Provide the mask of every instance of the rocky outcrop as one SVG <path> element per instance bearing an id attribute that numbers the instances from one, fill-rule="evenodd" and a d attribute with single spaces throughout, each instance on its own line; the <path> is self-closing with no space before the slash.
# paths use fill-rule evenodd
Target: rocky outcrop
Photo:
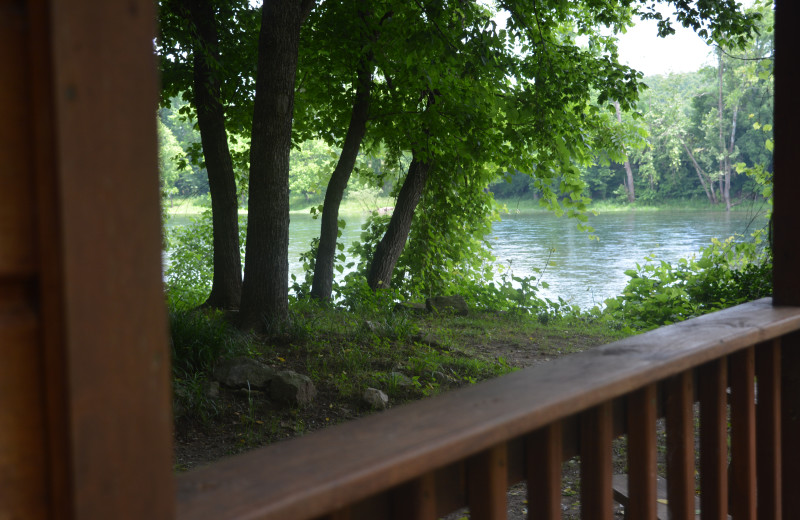
<path id="1" fill-rule="evenodd" d="M 213 377 L 223 385 L 227 387 L 236 389 L 243 388 L 266 389 L 277 374 L 276 370 L 252 358 L 243 356 L 219 361 L 215 367 L 213 373 Z"/>
<path id="2" fill-rule="evenodd" d="M 247 357 L 239 357 L 219 361 L 213 372 L 213 376 L 221 385 L 238 390 L 245 388 L 247 392 L 256 391 L 262 391 L 273 401 L 290 406 L 304 406 L 313 402 L 317 392 L 313 382 L 306 376 L 290 370 L 278 371 L 254 359 Z"/>

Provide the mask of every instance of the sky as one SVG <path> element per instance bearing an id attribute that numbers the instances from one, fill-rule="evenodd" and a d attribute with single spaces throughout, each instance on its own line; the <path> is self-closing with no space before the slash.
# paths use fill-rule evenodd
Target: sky
<path id="1" fill-rule="evenodd" d="M 618 35 L 619 41 L 620 62 L 649 75 L 688 72 L 696 71 L 705 65 L 713 65 L 713 48 L 708 45 L 690 29 L 685 28 L 672 17 L 675 34 L 662 39 L 657 36 L 657 22 L 652 20 L 644 21 L 640 20 L 624 34 Z M 666 6 L 662 6 L 658 9 L 665 15 L 670 14 L 671 10 Z M 752 6 L 753 0 L 738 0 L 746 7 Z"/>
<path id="2" fill-rule="evenodd" d="M 698 36 L 690 29 L 685 28 L 677 23 L 672 23 L 677 33 L 663 38 L 658 38 L 656 22 L 652 20 L 642 21 L 640 20 L 624 34 L 618 35 L 619 41 L 618 45 L 620 56 L 620 62 L 649 75 L 688 72 L 699 70 L 704 65 L 713 64 L 712 49 Z"/>

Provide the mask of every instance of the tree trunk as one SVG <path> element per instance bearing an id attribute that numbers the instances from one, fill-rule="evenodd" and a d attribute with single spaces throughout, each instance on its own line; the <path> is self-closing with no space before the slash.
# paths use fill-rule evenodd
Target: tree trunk
<path id="1" fill-rule="evenodd" d="M 701 184 L 709 200 L 712 204 L 716 204 L 717 202 L 714 190 L 713 182 L 709 178 L 709 182 L 707 186 L 705 175 L 695 158 L 693 154 L 684 141 L 681 138 L 681 143 L 689 156 L 698 175 Z"/>
<path id="2" fill-rule="evenodd" d="M 718 50 L 718 114 L 719 130 L 720 170 L 721 174 L 720 183 L 720 190 L 728 212 L 731 210 L 730 195 L 730 170 L 726 167 L 729 163 L 729 160 L 723 132 L 723 116 L 724 104 L 722 87 L 723 73 L 723 64 L 721 51 Z"/>
<path id="3" fill-rule="evenodd" d="M 626 153 L 626 158 L 624 162 L 624 167 L 626 172 L 627 180 L 626 186 L 629 203 L 635 202 L 635 194 L 633 176 L 631 165 Z M 618 101 L 615 101 L 614 104 L 616 111 L 616 115 L 620 126 L 622 122 L 620 105 Z"/>
<path id="4" fill-rule="evenodd" d="M 725 157 L 725 187 L 727 206 L 727 210 L 730 211 L 731 204 L 730 201 L 730 185 L 733 172 L 732 161 L 735 145 L 735 141 L 739 104 L 738 102 L 733 106 L 732 125 L 729 147 L 726 152 Z"/>
<path id="5" fill-rule="evenodd" d="M 390 287 L 392 273 L 407 240 L 413 218 L 413 214 L 423 192 L 431 164 L 419 161 L 416 157 L 412 157 L 407 176 L 399 193 L 396 205 L 386 232 L 376 248 L 369 271 L 367 280 L 370 288 L 374 290 Z"/>
<path id="6" fill-rule="evenodd" d="M 207 0 L 184 1 L 185 9 L 195 30 L 195 38 L 193 44 L 193 92 L 207 173 L 212 207 L 213 263 L 212 290 L 203 306 L 230 309 L 239 307 L 242 283 L 242 270 L 239 246 L 238 207 L 235 178 L 226 132 L 224 108 L 220 99 L 220 79 L 209 62 L 219 62 L 218 33 L 213 8 Z"/>
<path id="7" fill-rule="evenodd" d="M 334 264 L 338 234 L 338 220 L 339 208 L 359 151 L 360 146 L 366 131 L 366 123 L 368 118 L 373 67 L 371 59 L 368 55 L 359 62 L 357 76 L 357 87 L 350 122 L 339 159 L 327 186 L 322 213 L 320 237 L 310 296 L 321 299 L 330 299 L 332 291 Z"/>
<path id="8" fill-rule="evenodd" d="M 248 235 L 245 258 L 245 266 L 240 313 L 240 327 L 245 329 L 265 330 L 284 323 L 288 318 L 289 175 L 289 159 L 300 28 L 310 3 L 290 0 L 266 0 L 262 8 L 262 19 L 259 41 L 250 160 Z"/>

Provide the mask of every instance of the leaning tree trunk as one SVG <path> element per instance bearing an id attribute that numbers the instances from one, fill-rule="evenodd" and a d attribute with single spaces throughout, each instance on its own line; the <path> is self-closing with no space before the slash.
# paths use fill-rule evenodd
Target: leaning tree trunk
<path id="1" fill-rule="evenodd" d="M 226 132 L 224 108 L 220 100 L 220 80 L 210 63 L 219 62 L 218 35 L 213 8 L 207 0 L 183 2 L 195 31 L 195 38 L 193 46 L 193 92 L 207 173 L 212 207 L 213 269 L 212 290 L 203 306 L 230 309 L 239 307 L 242 283 L 242 269 L 239 245 L 238 206 L 235 178 Z"/>
<path id="2" fill-rule="evenodd" d="M 240 328 L 262 330 L 284 323 L 288 318 L 289 175 L 289 159 L 300 28 L 303 19 L 313 3 L 288 0 L 264 1 L 260 32 L 250 156 L 248 235 L 245 257 L 245 270 L 240 311 Z"/>
<path id="3" fill-rule="evenodd" d="M 399 194 L 396 205 L 386 232 L 376 248 L 368 274 L 367 281 L 370 288 L 374 290 L 390 287 L 392 273 L 407 240 L 413 218 L 414 212 L 422 194 L 431 165 L 413 157 L 407 175 Z"/>
<path id="4" fill-rule="evenodd" d="M 624 168 L 626 172 L 627 180 L 626 187 L 629 204 L 635 202 L 635 194 L 633 177 L 632 168 L 629 160 L 626 153 L 626 158 L 624 162 Z M 616 115 L 619 123 L 621 124 L 622 122 L 620 105 L 618 101 L 615 101 L 614 104 L 616 111 Z"/>
<path id="5" fill-rule="evenodd" d="M 708 186 L 705 179 L 705 174 L 697 162 L 693 154 L 684 141 L 681 138 L 681 143 L 689 156 L 692 162 L 698 176 L 701 184 L 710 202 L 715 205 L 717 202 L 715 194 L 713 181 L 709 180 Z"/>
<path id="6" fill-rule="evenodd" d="M 372 81 L 372 64 L 368 56 L 359 62 L 357 77 L 357 87 L 350 122 L 339 159 L 327 186 L 322 213 L 319 245 L 315 263 L 311 292 L 311 296 L 320 299 L 330 299 L 332 291 L 334 264 L 338 234 L 338 222 L 339 208 L 359 151 L 360 146 L 366 131 Z"/>
<path id="7" fill-rule="evenodd" d="M 730 211 L 731 207 L 730 196 L 730 170 L 726 167 L 729 164 L 728 153 L 725 143 L 723 128 L 723 114 L 724 104 L 722 87 L 723 75 L 723 64 L 721 50 L 718 50 L 718 114 L 719 136 L 719 148 L 720 156 L 719 163 L 721 176 L 719 180 L 721 194 L 726 206 L 726 211 Z"/>

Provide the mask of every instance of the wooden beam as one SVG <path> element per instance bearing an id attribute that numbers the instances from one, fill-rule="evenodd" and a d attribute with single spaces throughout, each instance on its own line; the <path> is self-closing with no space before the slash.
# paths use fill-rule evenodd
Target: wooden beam
<path id="1" fill-rule="evenodd" d="M 39 269 L 37 258 L 35 171 L 34 159 L 37 155 L 33 118 L 36 96 L 30 51 L 31 35 L 34 31 L 31 11 L 23 0 L 0 1 L 0 62 L 4 66 L 0 78 L 0 171 L 0 360 L 0 485 L 0 518 L 45 519 L 53 513 L 53 498 L 50 492 L 47 437 L 46 380 L 41 373 L 44 357 L 40 336 L 41 317 L 37 292 Z"/>
<path id="2" fill-rule="evenodd" d="M 153 2 L 137 0 L 121 3 L 96 0 L 0 1 L 0 57 L 5 71 L 0 77 L 0 203 L 0 365 L 0 518 L 59 518 L 77 520 L 100 518 L 171 518 L 174 514 L 169 365 L 161 276 L 160 227 L 155 116 L 158 89 L 153 48 L 155 17 Z"/>
<path id="3" fill-rule="evenodd" d="M 800 89 L 800 72 L 795 61 L 800 52 L 800 39 L 797 35 L 797 28 L 800 23 L 800 3 L 793 0 L 778 0 L 776 4 L 775 27 L 775 56 L 774 171 L 773 243 L 774 262 L 773 279 L 774 305 L 800 305 L 800 242 L 797 238 L 797 231 L 800 227 L 800 214 L 797 210 L 797 200 L 800 195 L 800 177 L 797 173 L 800 162 L 800 149 L 797 145 L 799 135 L 798 126 L 800 119 L 800 103 L 796 97 Z"/>

